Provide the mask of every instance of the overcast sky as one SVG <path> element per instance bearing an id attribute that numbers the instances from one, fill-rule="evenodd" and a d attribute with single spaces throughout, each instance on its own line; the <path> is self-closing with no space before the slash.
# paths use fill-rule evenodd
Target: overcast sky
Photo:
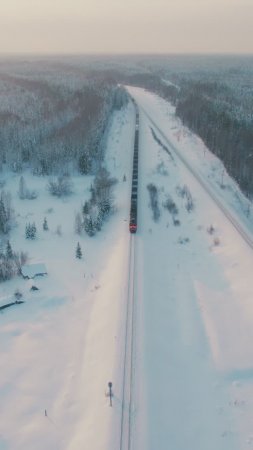
<path id="1" fill-rule="evenodd" d="M 253 0 L 0 0 L 0 53 L 7 52 L 22 53 L 26 52 L 39 53 L 179 53 L 204 53 L 208 52 L 253 53 Z"/>

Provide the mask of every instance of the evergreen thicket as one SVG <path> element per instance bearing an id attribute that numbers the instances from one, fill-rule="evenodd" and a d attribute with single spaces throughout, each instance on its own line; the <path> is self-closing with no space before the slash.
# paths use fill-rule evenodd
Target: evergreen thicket
<path id="1" fill-rule="evenodd" d="M 75 223 L 74 225 L 76 234 L 81 234 L 83 230 L 90 236 L 94 236 L 102 228 L 103 224 L 114 211 L 112 188 L 117 183 L 116 179 L 111 177 L 109 173 L 105 168 L 101 168 L 98 172 L 95 178 L 94 183 L 90 188 L 91 196 L 90 200 L 85 202 L 80 213 L 75 214 Z"/>
<path id="2" fill-rule="evenodd" d="M 26 239 L 30 239 L 33 240 L 37 237 L 36 236 L 37 231 L 36 226 L 34 222 L 32 223 L 30 223 L 26 224 L 25 233 L 25 235 Z"/>
<path id="3" fill-rule="evenodd" d="M 26 263 L 27 259 L 27 254 L 23 252 L 18 253 L 13 251 L 12 247 L 9 240 L 8 240 L 5 247 L 0 250 L 0 282 L 8 280 L 21 273 L 21 267 Z"/>

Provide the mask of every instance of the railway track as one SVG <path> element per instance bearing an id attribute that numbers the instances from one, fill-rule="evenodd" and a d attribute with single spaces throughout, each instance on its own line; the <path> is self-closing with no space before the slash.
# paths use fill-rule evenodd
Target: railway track
<path id="1" fill-rule="evenodd" d="M 128 292 L 127 295 L 126 318 L 125 339 L 123 370 L 123 381 L 122 404 L 121 416 L 120 435 L 120 441 L 119 450 L 132 450 L 133 409 L 133 389 L 134 367 L 134 344 L 135 322 L 135 281 L 134 277 L 135 271 L 135 248 L 134 243 L 135 239 L 133 235 L 130 235 L 129 266 Z"/>
<path id="2" fill-rule="evenodd" d="M 253 250 L 253 240 L 249 233 L 246 231 L 242 225 L 234 216 L 224 205 L 215 194 L 211 188 L 198 173 L 194 170 L 186 159 L 182 155 L 175 146 L 160 128 L 154 121 L 147 112 L 142 106 L 138 105 L 139 107 L 159 133 L 164 140 L 170 147 L 172 149 L 179 159 L 190 172 L 202 187 L 205 191 L 212 199 L 216 205 L 223 213 L 236 230 L 241 236 L 248 246 Z"/>

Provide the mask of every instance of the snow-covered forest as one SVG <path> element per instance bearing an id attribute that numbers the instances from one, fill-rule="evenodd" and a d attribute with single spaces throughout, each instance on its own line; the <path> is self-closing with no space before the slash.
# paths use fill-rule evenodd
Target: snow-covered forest
<path id="1" fill-rule="evenodd" d="M 4 164 L 13 171 L 20 172 L 29 166 L 34 174 L 41 175 L 49 174 L 76 169 L 85 174 L 94 172 L 103 159 L 103 143 L 106 133 L 106 129 L 113 109 L 119 106 L 122 99 L 118 93 L 119 89 L 100 76 L 88 76 L 85 72 L 73 70 L 68 65 L 45 62 L 34 62 L 30 65 L 18 63 L 1 63 L 0 71 L 0 167 Z"/>

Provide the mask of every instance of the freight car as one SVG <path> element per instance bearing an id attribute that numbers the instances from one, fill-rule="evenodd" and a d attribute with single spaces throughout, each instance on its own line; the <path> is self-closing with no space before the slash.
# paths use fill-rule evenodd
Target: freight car
<path id="1" fill-rule="evenodd" d="M 138 164 L 139 142 L 139 114 L 137 106 L 135 102 L 134 103 L 136 111 L 135 133 L 134 142 L 134 148 L 133 165 L 132 180 L 131 199 L 130 216 L 129 227 L 130 233 L 136 233 L 137 229 L 137 209 L 138 187 Z"/>

